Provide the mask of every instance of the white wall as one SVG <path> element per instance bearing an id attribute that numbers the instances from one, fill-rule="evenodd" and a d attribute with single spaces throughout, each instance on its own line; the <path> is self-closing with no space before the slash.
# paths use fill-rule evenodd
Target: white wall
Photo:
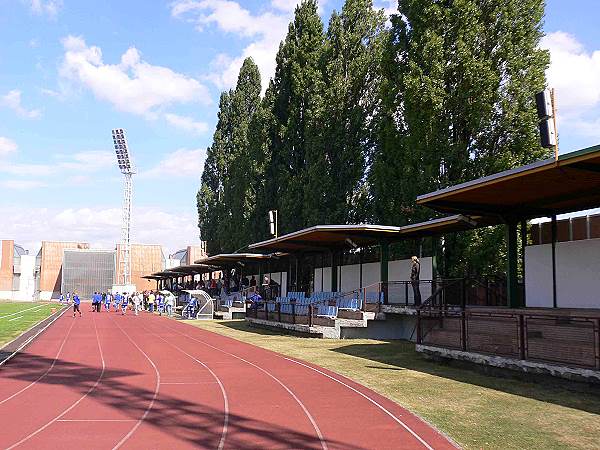
<path id="1" fill-rule="evenodd" d="M 360 286 L 360 268 L 358 264 L 338 266 L 338 290 L 342 292 L 346 292 L 358 289 Z M 405 260 L 397 260 L 389 261 L 388 266 L 388 277 L 389 281 L 405 281 L 410 279 L 411 263 L 411 259 Z M 366 287 L 380 282 L 380 262 L 363 263 L 362 274 L 362 287 Z M 423 280 L 432 280 L 432 257 L 425 257 L 421 259 L 421 269 L 420 278 Z M 331 291 L 331 267 L 325 267 L 323 276 L 324 280 L 323 287 L 324 291 Z M 322 269 L 317 267 L 314 271 L 315 286 L 315 292 L 321 292 L 321 277 Z M 430 295 L 422 289 L 422 297 L 425 298 Z"/>
<path id="2" fill-rule="evenodd" d="M 565 308 L 600 308 L 600 239 L 589 239 L 576 241 L 560 242 L 556 244 L 556 268 L 557 306 Z M 545 244 L 526 247 L 525 257 L 526 295 L 526 306 L 531 307 L 553 307 L 551 244 Z"/>

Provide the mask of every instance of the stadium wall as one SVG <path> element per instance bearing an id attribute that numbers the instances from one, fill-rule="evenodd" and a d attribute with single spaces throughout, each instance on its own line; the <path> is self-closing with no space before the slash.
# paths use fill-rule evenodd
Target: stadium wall
<path id="1" fill-rule="evenodd" d="M 39 289 L 39 296 L 40 300 L 49 300 L 52 298 L 59 298 L 62 279 L 62 266 L 65 249 L 90 249 L 89 243 L 42 241 L 42 246 L 40 250 Z"/>
<path id="2" fill-rule="evenodd" d="M 165 266 L 165 259 L 160 245 L 131 244 L 131 283 L 136 286 L 136 290 L 141 291 L 148 290 L 152 290 L 156 288 L 156 281 L 142 278 L 142 276 L 152 273 L 164 270 Z M 121 244 L 117 244 L 116 251 L 117 249 L 117 280 L 121 280 L 120 252 Z"/>
<path id="3" fill-rule="evenodd" d="M 0 297 L 7 298 L 5 293 L 11 291 L 13 287 L 13 275 L 14 253 L 14 241 L 10 240 L 2 240 L 1 243 L 0 268 Z"/>

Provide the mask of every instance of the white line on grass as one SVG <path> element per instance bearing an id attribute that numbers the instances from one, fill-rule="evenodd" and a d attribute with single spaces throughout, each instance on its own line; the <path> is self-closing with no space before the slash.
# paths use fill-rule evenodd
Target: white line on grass
<path id="1" fill-rule="evenodd" d="M 8 314 L 4 315 L 5 316 L 0 316 L 0 319 L 2 319 L 15 315 L 24 313 L 24 312 L 40 308 L 46 306 L 46 304 L 41 304 L 43 305 L 39 305 L 29 308 Z"/>
<path id="2" fill-rule="evenodd" d="M 12 321 L 19 320 L 23 318 L 23 316 L 18 316 L 20 317 L 16 317 L 8 320 L 8 321 Z"/>

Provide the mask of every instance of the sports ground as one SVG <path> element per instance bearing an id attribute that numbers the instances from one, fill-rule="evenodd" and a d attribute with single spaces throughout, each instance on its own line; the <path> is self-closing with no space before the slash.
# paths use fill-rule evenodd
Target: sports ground
<path id="1" fill-rule="evenodd" d="M 0 448 L 145 448 L 328 448 L 350 449 L 373 448 L 454 448 L 454 444 L 426 423 L 388 399 L 348 379 L 320 367 L 176 321 L 145 313 L 137 317 L 110 313 L 90 314 L 85 306 L 83 317 L 73 318 L 68 310 L 29 345 L 0 369 L 0 419 L 3 425 Z"/>

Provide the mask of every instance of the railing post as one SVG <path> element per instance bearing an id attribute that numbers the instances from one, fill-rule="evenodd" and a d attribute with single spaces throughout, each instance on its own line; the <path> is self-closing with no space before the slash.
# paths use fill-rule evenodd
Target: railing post
<path id="1" fill-rule="evenodd" d="M 519 344 L 519 356 L 521 360 L 525 360 L 525 337 L 524 322 L 524 318 L 523 314 L 519 314 L 518 317 L 518 322 Z"/>
<path id="2" fill-rule="evenodd" d="M 596 318 L 594 321 L 594 328 L 595 346 L 594 344 L 595 350 L 595 368 L 600 371 L 600 319 Z"/>
<path id="3" fill-rule="evenodd" d="M 417 309 L 416 314 L 416 330 L 417 334 L 416 336 L 417 344 L 421 344 L 422 342 L 421 322 L 421 316 L 420 311 L 421 310 Z"/>
<path id="4" fill-rule="evenodd" d="M 464 311 L 466 304 L 466 278 L 463 278 L 461 282 L 461 307 Z"/>
<path id="5" fill-rule="evenodd" d="M 362 301 L 361 310 L 364 312 L 366 312 L 366 288 L 363 288 L 362 291 Z"/>
<path id="6" fill-rule="evenodd" d="M 268 315 L 268 303 L 266 302 L 264 303 L 265 307 L 265 320 L 269 321 L 268 320 L 269 318 Z"/>
<path id="7" fill-rule="evenodd" d="M 313 323 L 313 316 L 312 318 L 313 312 L 313 306 L 314 305 L 310 304 L 308 306 L 308 315 L 309 315 L 308 319 L 308 323 L 309 327 L 312 327 Z"/>
<path id="8" fill-rule="evenodd" d="M 278 322 L 281 322 L 281 303 L 277 303 L 276 306 L 277 311 L 278 315 Z"/>
<path id="9" fill-rule="evenodd" d="M 467 340 L 466 319 L 466 313 L 464 309 L 461 312 L 461 347 L 463 351 L 467 351 Z"/>
<path id="10" fill-rule="evenodd" d="M 409 294 L 408 287 L 408 282 L 406 282 L 404 283 L 405 287 L 405 305 L 408 306 L 408 292 Z"/>
<path id="11" fill-rule="evenodd" d="M 295 302 L 293 302 L 291 303 L 292 307 L 292 323 L 295 324 L 296 322 L 296 306 Z"/>

